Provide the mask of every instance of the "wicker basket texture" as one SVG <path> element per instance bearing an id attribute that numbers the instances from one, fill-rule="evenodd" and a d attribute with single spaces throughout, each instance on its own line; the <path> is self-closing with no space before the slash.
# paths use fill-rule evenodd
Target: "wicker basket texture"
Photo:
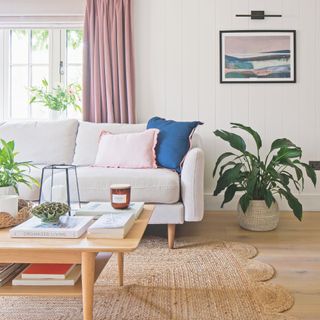
<path id="1" fill-rule="evenodd" d="M 273 230 L 278 226 L 279 220 L 279 211 L 277 203 L 273 203 L 269 209 L 263 200 L 252 200 L 245 214 L 243 212 L 239 203 L 238 206 L 238 219 L 241 227 L 248 230 L 253 231 L 269 231 Z"/>
<path id="2" fill-rule="evenodd" d="M 25 221 L 30 218 L 31 215 L 32 203 L 21 199 L 19 199 L 19 210 L 16 216 L 14 217 L 10 214 L 6 212 L 0 212 L 0 228 L 6 228 L 10 227 L 15 226 Z"/>

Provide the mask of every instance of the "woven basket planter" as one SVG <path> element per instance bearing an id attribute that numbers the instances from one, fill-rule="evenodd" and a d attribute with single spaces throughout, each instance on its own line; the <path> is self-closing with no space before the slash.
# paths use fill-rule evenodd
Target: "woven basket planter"
<path id="1" fill-rule="evenodd" d="M 273 230 L 278 226 L 279 218 L 279 211 L 277 203 L 273 203 L 269 209 L 263 200 L 252 200 L 245 214 L 243 212 L 239 203 L 238 206 L 238 219 L 241 227 L 248 230 L 253 231 L 269 231 Z"/>
<path id="2" fill-rule="evenodd" d="M 31 211 L 33 206 L 32 203 L 21 199 L 19 199 L 19 210 L 16 217 L 11 216 L 9 213 L 4 212 L 0 212 L 0 229 L 2 228 L 6 228 L 15 226 L 25 221 L 31 217 Z"/>

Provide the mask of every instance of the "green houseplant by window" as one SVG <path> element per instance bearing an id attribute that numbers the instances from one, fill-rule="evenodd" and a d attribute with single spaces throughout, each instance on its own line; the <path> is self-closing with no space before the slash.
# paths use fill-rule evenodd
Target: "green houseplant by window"
<path id="1" fill-rule="evenodd" d="M 26 185 L 30 187 L 33 183 L 39 186 L 39 182 L 28 174 L 28 173 L 33 165 L 28 162 L 18 162 L 14 160 L 17 154 L 15 150 L 15 145 L 14 141 L 7 141 L 0 139 L 1 144 L 0 147 L 0 194 L 9 194 L 18 193 L 18 184 L 22 184 Z"/>
<path id="2" fill-rule="evenodd" d="M 259 231 L 265 231 L 275 229 L 279 220 L 278 208 L 274 195 L 278 195 L 282 198 L 286 199 L 295 216 L 300 220 L 302 219 L 302 206 L 298 199 L 291 192 L 292 187 L 299 191 L 303 190 L 304 186 L 304 170 L 315 186 L 317 180 L 315 172 L 312 167 L 301 161 L 302 150 L 288 139 L 284 138 L 278 139 L 272 142 L 270 150 L 264 159 L 260 153 L 262 142 L 260 135 L 250 127 L 237 123 L 231 123 L 232 128 L 240 129 L 251 135 L 255 142 L 256 148 L 256 153 L 252 153 L 248 151 L 244 139 L 240 136 L 234 133 L 222 130 L 213 131 L 215 135 L 228 143 L 236 151 L 223 153 L 217 160 L 213 173 L 213 178 L 218 172 L 219 177 L 214 192 L 215 197 L 224 191 L 224 198 L 221 207 L 226 203 L 231 201 L 237 192 L 242 192 L 238 207 L 240 225 L 247 229 Z"/>
<path id="3" fill-rule="evenodd" d="M 35 103 L 39 103 L 48 108 L 52 111 L 54 115 L 53 117 L 57 119 L 61 113 L 65 111 L 69 108 L 73 108 L 76 112 L 77 111 L 81 112 L 81 108 L 79 104 L 80 99 L 81 87 L 79 84 L 75 83 L 69 84 L 65 86 L 59 84 L 57 87 L 50 90 L 48 82 L 45 78 L 42 81 L 42 86 L 39 87 L 35 86 L 29 88 L 31 95 L 30 104 Z"/>

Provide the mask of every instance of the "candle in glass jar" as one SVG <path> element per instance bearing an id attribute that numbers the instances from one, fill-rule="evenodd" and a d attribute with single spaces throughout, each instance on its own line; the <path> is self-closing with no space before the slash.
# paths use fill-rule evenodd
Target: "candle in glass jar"
<path id="1" fill-rule="evenodd" d="M 110 194 L 111 204 L 113 208 L 118 209 L 124 209 L 129 207 L 130 202 L 131 186 L 128 184 L 114 184 L 110 186 Z"/>
<path id="2" fill-rule="evenodd" d="M 67 189 L 65 185 L 54 185 L 52 188 L 52 197 L 51 201 L 54 202 L 67 203 Z"/>

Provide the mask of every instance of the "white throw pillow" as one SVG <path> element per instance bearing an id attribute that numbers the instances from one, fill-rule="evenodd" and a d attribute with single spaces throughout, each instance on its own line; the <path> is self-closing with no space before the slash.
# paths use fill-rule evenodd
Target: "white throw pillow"
<path id="1" fill-rule="evenodd" d="M 80 166 L 82 165 L 86 166 L 94 164 L 98 150 L 99 138 L 102 131 L 107 131 L 115 134 L 122 133 L 143 132 L 146 128 L 146 124 L 116 124 L 100 123 L 80 122 L 77 137 L 76 143 L 76 147 L 73 164 Z"/>
<path id="2" fill-rule="evenodd" d="M 143 132 L 135 133 L 114 134 L 104 131 L 101 133 L 98 150 L 95 162 L 95 166 L 100 166 L 112 168 L 130 168 L 135 169 L 157 168 L 155 148 L 157 143 L 157 138 L 159 133 L 159 129 L 148 129 Z"/>

